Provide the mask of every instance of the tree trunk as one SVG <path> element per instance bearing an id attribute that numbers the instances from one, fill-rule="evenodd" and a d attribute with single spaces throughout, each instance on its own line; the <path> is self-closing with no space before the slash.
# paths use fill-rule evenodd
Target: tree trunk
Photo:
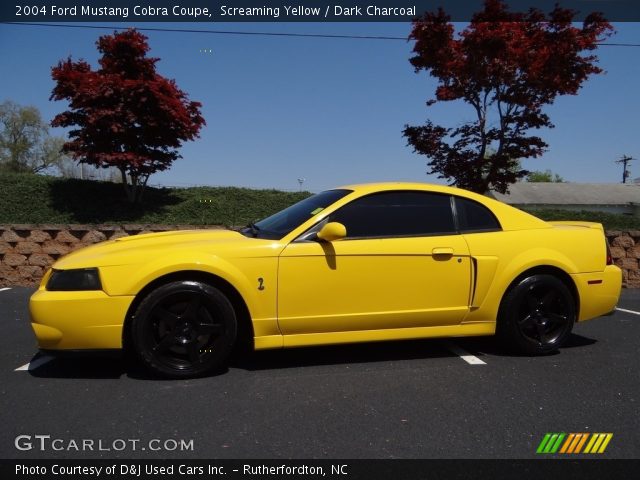
<path id="1" fill-rule="evenodd" d="M 127 178 L 126 171 L 124 168 L 120 168 L 121 175 L 123 187 L 124 189 L 129 203 L 135 203 L 135 193 Z"/>
<path id="2" fill-rule="evenodd" d="M 142 201 L 143 194 L 149 177 L 148 173 L 141 178 L 138 174 L 131 173 L 127 179 L 126 170 L 120 167 L 121 176 L 123 184 L 127 197 L 128 202 L 132 204 L 138 204 Z"/>

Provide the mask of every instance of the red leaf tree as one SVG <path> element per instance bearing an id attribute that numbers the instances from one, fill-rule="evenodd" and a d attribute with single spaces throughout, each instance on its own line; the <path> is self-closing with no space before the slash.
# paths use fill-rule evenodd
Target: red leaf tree
<path id="1" fill-rule="evenodd" d="M 56 115 L 51 124 L 57 127 L 77 127 L 69 131 L 70 140 L 62 149 L 80 162 L 106 168 L 115 167 L 120 170 L 128 199 L 133 203 L 139 202 L 150 175 L 169 168 L 173 161 L 181 157 L 177 150 L 184 141 L 196 139 L 205 122 L 200 112 L 201 103 L 189 100 L 187 94 L 178 88 L 174 80 L 167 79 L 156 72 L 156 64 L 159 59 L 147 57 L 149 49 L 146 36 L 132 29 L 100 37 L 96 43 L 98 50 L 102 55 L 99 61 L 100 68 L 94 71 L 86 61 L 72 61 L 70 57 L 52 68 L 52 77 L 56 84 L 51 95 L 51 100 L 68 100 L 69 110 Z"/>
<path id="2" fill-rule="evenodd" d="M 510 184 L 527 175 L 527 171 L 520 168 L 520 159 L 540 157 L 548 146 L 533 130 L 554 127 L 543 107 L 553 103 L 558 95 L 576 94 L 584 81 L 591 75 L 602 72 L 592 51 L 597 48 L 597 43 L 612 34 L 612 27 L 599 13 L 587 15 L 580 29 L 571 22 L 577 12 L 557 7 L 547 16 L 536 8 L 524 13 L 510 12 L 502 0 L 486 0 L 483 10 L 474 15 L 469 25 L 456 36 L 448 15 L 441 9 L 415 21 L 409 38 L 416 41 L 410 61 L 416 72 L 425 70 L 438 80 L 434 99 L 427 102 L 427 107 L 437 102 L 461 100 L 473 107 L 473 120 L 450 129 L 428 121 L 423 126 L 405 126 L 404 133 L 415 152 L 428 156 L 430 171 L 460 187 L 483 193 L 493 190 L 504 193 Z"/>

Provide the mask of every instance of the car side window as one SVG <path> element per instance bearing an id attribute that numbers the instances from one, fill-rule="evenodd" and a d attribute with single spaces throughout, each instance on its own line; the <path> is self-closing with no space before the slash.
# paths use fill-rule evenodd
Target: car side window
<path id="1" fill-rule="evenodd" d="M 342 223 L 346 227 L 348 239 L 359 238 L 417 236 L 452 234 L 456 232 L 451 205 L 450 196 L 436 193 L 412 191 L 390 191 L 369 195 L 355 200 L 341 208 L 330 216 L 329 221 Z"/>
<path id="2" fill-rule="evenodd" d="M 461 233 L 466 233 L 492 231 L 496 231 L 501 230 L 501 226 L 493 213 L 486 207 L 477 202 L 466 198 L 459 197 L 455 197 L 456 212 L 459 229 Z"/>

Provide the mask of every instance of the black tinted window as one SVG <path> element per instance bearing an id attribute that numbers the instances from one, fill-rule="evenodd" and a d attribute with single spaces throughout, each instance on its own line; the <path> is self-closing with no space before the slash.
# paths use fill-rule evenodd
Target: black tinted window
<path id="1" fill-rule="evenodd" d="M 455 229 L 449 196 L 422 192 L 382 192 L 358 199 L 346 205 L 331 215 L 330 221 L 340 222 L 345 225 L 348 238 L 412 236 L 454 233 Z"/>
<path id="2" fill-rule="evenodd" d="M 494 215 L 489 209 L 477 202 L 465 198 L 455 197 L 457 218 L 460 231 L 464 232 L 496 230 L 500 230 L 501 226 Z"/>
<path id="3" fill-rule="evenodd" d="M 322 192 L 318 194 L 311 196 L 271 216 L 257 222 L 251 226 L 241 230 L 243 234 L 254 237 L 274 239 L 280 239 L 304 222 L 351 192 L 350 190 L 337 189 Z"/>

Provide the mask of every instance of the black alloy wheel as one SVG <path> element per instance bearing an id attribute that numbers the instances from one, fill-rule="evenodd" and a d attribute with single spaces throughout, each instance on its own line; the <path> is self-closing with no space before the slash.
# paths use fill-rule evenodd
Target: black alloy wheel
<path id="1" fill-rule="evenodd" d="M 191 281 L 180 281 L 163 285 L 149 294 L 140 304 L 135 314 L 131 333 L 133 346 L 144 365 L 160 376 L 175 378 L 186 378 L 199 376 L 224 367 L 235 342 L 237 331 L 235 312 L 232 305 L 223 293 L 214 287 L 203 283 Z"/>
<path id="2" fill-rule="evenodd" d="M 498 319 L 498 333 L 509 346 L 522 353 L 534 355 L 550 353 L 561 347 L 569 336 L 576 318 L 576 308 L 573 296 L 565 284 L 555 276 L 546 274 L 540 274 L 524 278 L 505 295 L 501 304 Z"/>

